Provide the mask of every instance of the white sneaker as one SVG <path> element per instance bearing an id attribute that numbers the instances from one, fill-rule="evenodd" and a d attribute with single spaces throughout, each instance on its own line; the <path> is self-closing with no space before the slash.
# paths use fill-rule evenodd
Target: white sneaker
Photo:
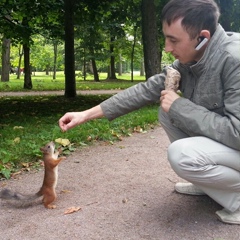
<path id="1" fill-rule="evenodd" d="M 175 187 L 176 192 L 183 194 L 192 195 L 206 195 L 203 191 L 196 186 L 191 183 L 177 183 L 176 182 Z"/>
<path id="2" fill-rule="evenodd" d="M 240 210 L 238 209 L 237 211 L 233 212 L 231 212 L 227 210 L 224 207 L 224 209 L 217 211 L 216 212 L 217 217 L 218 215 L 219 220 L 225 223 L 232 224 L 240 224 Z"/>

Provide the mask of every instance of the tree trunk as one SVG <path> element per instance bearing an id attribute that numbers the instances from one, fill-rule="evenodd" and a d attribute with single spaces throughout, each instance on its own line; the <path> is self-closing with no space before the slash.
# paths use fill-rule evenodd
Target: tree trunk
<path id="1" fill-rule="evenodd" d="M 75 0 L 64 0 L 65 20 L 65 97 L 70 98 L 75 97 L 76 95 L 76 87 L 75 70 L 75 66 L 74 45 L 74 12 Z"/>
<path id="2" fill-rule="evenodd" d="M 56 74 L 57 62 L 57 49 L 58 45 L 55 41 L 54 44 L 54 58 L 53 73 L 53 80 L 57 79 L 56 78 Z"/>
<path id="3" fill-rule="evenodd" d="M 110 79 L 111 73 L 110 74 L 111 71 L 110 64 L 107 68 L 107 79 Z"/>
<path id="4" fill-rule="evenodd" d="M 111 36 L 110 43 L 110 55 L 111 53 L 110 62 L 110 69 L 109 76 L 108 78 L 112 80 L 112 79 L 115 80 L 117 79 L 116 75 L 115 66 L 114 48 L 114 39 L 116 38 L 112 37 Z"/>
<path id="5" fill-rule="evenodd" d="M 96 62 L 94 57 L 92 57 L 90 63 L 91 63 L 91 67 L 90 68 L 94 76 L 94 80 L 95 82 L 99 82 L 99 76 L 98 74 Z M 91 46 L 90 51 L 90 55 L 93 56 L 95 55 L 94 47 L 93 49 Z"/>
<path id="6" fill-rule="evenodd" d="M 86 80 L 86 70 L 87 72 L 86 67 L 86 60 L 85 53 L 86 51 L 84 47 L 84 53 L 83 66 L 83 78 L 85 82 Z"/>
<path id="7" fill-rule="evenodd" d="M 48 77 L 50 69 L 49 63 L 47 66 L 46 64 L 45 72 Z"/>
<path id="8" fill-rule="evenodd" d="M 144 60 L 142 60 L 141 63 L 140 76 L 144 76 L 145 72 Z"/>
<path id="9" fill-rule="evenodd" d="M 21 71 L 21 69 L 20 71 L 21 67 L 22 57 L 24 53 L 23 54 L 23 49 L 22 45 L 19 45 L 19 59 L 18 64 L 17 75 L 17 79 L 20 79 Z"/>
<path id="10" fill-rule="evenodd" d="M 134 54 L 136 42 L 137 28 L 137 26 L 134 26 L 134 35 L 132 47 L 131 56 L 131 82 L 133 82 L 133 77 L 134 63 Z"/>
<path id="11" fill-rule="evenodd" d="M 100 82 L 98 73 L 97 69 L 96 62 L 94 58 L 91 59 L 93 72 L 94 77 L 94 81 L 97 82 L 99 82 L 99 80 Z"/>
<path id="12" fill-rule="evenodd" d="M 142 20 L 142 34 L 143 42 L 144 60 L 146 76 L 146 79 L 160 72 L 160 56 L 158 38 L 158 32 L 156 14 L 156 7 L 154 3 L 154 0 L 142 0 L 141 10 Z"/>
<path id="13" fill-rule="evenodd" d="M 10 65 L 10 39 L 3 38 L 2 45 L 2 66 L 1 81 L 3 82 L 7 82 L 9 81 Z"/>
<path id="14" fill-rule="evenodd" d="M 31 70 L 30 63 L 30 49 L 28 45 L 27 44 L 23 44 L 24 60 L 24 89 L 32 89 Z"/>
<path id="15" fill-rule="evenodd" d="M 122 72 L 123 68 L 122 63 L 122 57 L 120 53 L 119 57 L 119 61 L 118 72 L 118 76 L 122 76 Z"/>

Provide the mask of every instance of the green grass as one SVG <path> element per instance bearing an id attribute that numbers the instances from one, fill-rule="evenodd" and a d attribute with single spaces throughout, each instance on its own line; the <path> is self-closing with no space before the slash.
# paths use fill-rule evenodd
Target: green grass
<path id="1" fill-rule="evenodd" d="M 78 96 L 73 99 L 67 99 L 62 96 L 52 96 L 0 97 L 1 120 L 0 121 L 0 177 L 9 178 L 11 174 L 24 168 L 27 169 L 35 167 L 39 167 L 41 156 L 40 147 L 44 145 L 48 142 L 60 138 L 69 140 L 71 144 L 64 147 L 64 155 L 70 154 L 76 148 L 91 144 L 96 141 L 104 141 L 111 144 L 135 131 L 145 130 L 157 124 L 157 112 L 158 106 L 149 106 L 119 118 L 111 122 L 104 118 L 90 121 L 65 133 L 61 132 L 58 123 L 59 118 L 65 113 L 69 111 L 82 111 L 98 104 L 110 96 L 106 95 L 96 96 L 88 95 L 86 96 Z M 107 73 L 100 73 L 100 82 L 94 82 L 90 75 L 85 82 L 80 78 L 76 76 L 76 84 L 77 90 L 124 89 L 146 79 L 144 77 L 134 76 L 134 82 L 130 82 L 131 74 L 125 74 L 114 81 L 106 81 Z M 65 90 L 64 72 L 58 72 L 56 80 L 52 80 L 52 75 L 48 76 L 39 72 L 32 76 L 33 91 Z M 10 82 L 0 82 L 0 91 L 30 91 L 23 88 L 23 75 L 20 79 L 16 79 L 16 75 L 10 75 Z"/>
<path id="2" fill-rule="evenodd" d="M 80 76 L 79 78 L 76 72 L 76 90 L 97 90 L 102 89 L 106 90 L 113 89 L 124 89 L 129 87 L 141 81 L 145 81 L 145 77 L 138 74 L 134 74 L 134 81 L 130 82 L 131 76 L 130 74 L 124 74 L 121 76 L 117 76 L 118 80 L 111 81 L 107 80 L 106 81 L 107 75 L 106 73 L 99 73 L 100 82 L 94 82 L 92 76 L 90 74 L 84 82 Z M 32 77 L 33 91 L 56 90 L 65 90 L 65 77 L 63 72 L 57 72 L 55 81 L 51 75 L 47 75 L 42 72 L 36 72 Z M 9 82 L 0 82 L 0 91 L 28 91 L 30 90 L 23 89 L 24 77 L 25 76 L 21 76 L 20 79 L 16 79 L 16 75 L 11 74 Z"/>
<path id="3" fill-rule="evenodd" d="M 60 138 L 67 139 L 72 143 L 64 148 L 64 154 L 69 154 L 77 148 L 97 141 L 105 141 L 111 144 L 115 141 L 120 140 L 122 136 L 126 136 L 139 129 L 145 130 L 157 124 L 157 116 L 158 106 L 156 105 L 146 107 L 119 118 L 111 122 L 103 118 L 101 119 L 93 120 L 64 133 L 60 131 L 58 124 L 58 120 L 65 112 L 72 111 L 79 111 L 87 109 L 98 104 L 110 96 L 106 95 L 96 96 L 88 95 L 86 96 L 78 96 L 73 99 L 67 99 L 62 96 L 24 97 L 0 97 L 1 120 L 0 121 L 0 177 L 9 178 L 11 174 L 22 169 L 28 169 L 34 167 L 39 167 L 41 156 L 39 148 L 48 142 Z"/>

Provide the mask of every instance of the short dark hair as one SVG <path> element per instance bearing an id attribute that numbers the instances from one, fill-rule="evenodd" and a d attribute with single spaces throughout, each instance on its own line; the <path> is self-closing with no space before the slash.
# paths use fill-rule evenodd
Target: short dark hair
<path id="1" fill-rule="evenodd" d="M 182 18 L 182 25 L 188 33 L 191 39 L 195 38 L 202 30 L 209 30 L 212 37 L 217 27 L 220 15 L 220 11 L 218 6 L 214 0 L 170 0 L 163 9 L 162 14 L 162 22 L 166 22 L 169 26 L 175 21 Z"/>

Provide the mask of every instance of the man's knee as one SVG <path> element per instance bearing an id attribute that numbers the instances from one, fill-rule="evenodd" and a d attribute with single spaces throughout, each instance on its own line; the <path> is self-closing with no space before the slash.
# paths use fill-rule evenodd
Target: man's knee
<path id="1" fill-rule="evenodd" d="M 180 160 L 182 157 L 182 147 L 181 140 L 178 140 L 170 144 L 170 146 L 168 148 L 168 160 L 173 170 L 178 174 L 179 174 L 180 166 Z"/>
<path id="2" fill-rule="evenodd" d="M 196 153 L 194 147 L 191 143 L 191 138 L 184 138 L 186 139 L 181 139 L 174 142 L 169 146 L 168 151 L 168 159 L 171 166 L 176 173 L 181 177 L 186 178 L 189 172 L 195 171 L 199 168 L 201 164 L 199 161 L 200 160 L 197 156 L 196 158 Z"/>

